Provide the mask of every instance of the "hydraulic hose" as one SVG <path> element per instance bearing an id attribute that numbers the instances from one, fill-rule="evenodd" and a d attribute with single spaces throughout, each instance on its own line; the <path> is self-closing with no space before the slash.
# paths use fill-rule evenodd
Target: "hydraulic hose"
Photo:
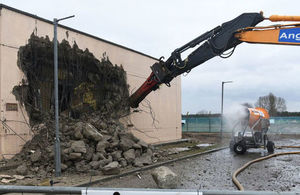
<path id="1" fill-rule="evenodd" d="M 300 154 L 300 151 L 292 151 L 290 152 L 286 152 L 276 153 L 263 157 L 252 160 L 248 162 L 234 172 L 232 176 L 232 180 L 233 182 L 240 191 L 244 191 L 244 187 L 241 184 L 236 177 L 237 177 L 237 175 L 247 168 L 249 166 L 254 163 L 258 162 L 274 157 L 282 155 Z M 300 148 L 300 146 L 279 146 L 276 148 Z"/>

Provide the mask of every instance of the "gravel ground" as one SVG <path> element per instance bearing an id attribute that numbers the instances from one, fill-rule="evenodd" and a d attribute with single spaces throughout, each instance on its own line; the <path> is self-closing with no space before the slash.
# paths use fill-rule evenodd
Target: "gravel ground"
<path id="1" fill-rule="evenodd" d="M 266 151 L 262 149 L 249 149 L 245 155 L 237 155 L 229 151 L 229 149 L 225 149 L 217 152 L 181 161 L 167 165 L 171 169 L 181 178 L 177 188 L 182 189 L 224 190 L 237 190 L 237 189 L 232 182 L 231 177 L 233 172 L 247 162 L 254 159 L 267 155 Z M 249 167 L 237 177 L 246 190 L 286 191 L 300 191 L 300 155 L 288 155 L 277 157 L 254 164 Z M 151 170 L 147 170 L 136 174 L 105 182 L 93 185 L 93 187 L 141 188 L 158 188 L 151 176 Z M 280 141 L 275 141 L 275 145 L 300 145 L 299 141 L 296 139 L 284 139 Z M 274 152 L 294 151 L 298 149 L 279 149 Z"/>

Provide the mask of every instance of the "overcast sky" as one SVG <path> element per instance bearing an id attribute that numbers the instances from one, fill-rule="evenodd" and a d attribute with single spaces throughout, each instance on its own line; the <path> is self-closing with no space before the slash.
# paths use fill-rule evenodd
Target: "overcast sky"
<path id="1" fill-rule="evenodd" d="M 205 32 L 245 12 L 256 12 L 263 11 L 266 17 L 274 14 L 283 15 L 300 15 L 299 9 L 300 5 L 300 0 L 250 0 L 246 1 L 238 0 L 217 0 L 213 1 L 195 0 L 95 0 L 53 0 L 49 1 L 35 0 L 1 0 L 0 2 L 7 5 L 39 16 L 50 20 L 75 14 L 75 18 L 61 22 L 62 24 L 99 37 L 142 52 L 157 58 L 161 56 L 169 57 L 172 51 Z M 243 43 L 236 48 L 234 55 L 227 59 L 216 57 L 193 69 L 186 77 L 182 77 L 182 113 L 195 113 L 202 110 L 206 110 L 215 113 L 220 112 L 221 98 L 221 82 L 231 80 L 235 82 L 225 85 L 224 104 L 224 111 L 229 110 L 234 105 L 246 102 L 254 104 L 259 96 L 263 96 L 271 92 L 277 96 L 283 97 L 286 101 L 288 111 L 300 111 L 300 55 L 300 47 L 294 46 L 264 45 Z M 258 25 L 271 25 L 266 20 Z"/>

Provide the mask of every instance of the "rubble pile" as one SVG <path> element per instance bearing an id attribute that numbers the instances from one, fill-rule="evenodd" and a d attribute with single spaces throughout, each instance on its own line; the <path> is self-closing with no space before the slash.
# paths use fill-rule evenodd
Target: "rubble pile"
<path id="1" fill-rule="evenodd" d="M 102 120 L 101 116 L 96 114 L 85 122 L 68 118 L 63 118 L 60 131 L 62 170 L 64 172 L 81 173 L 79 172 L 87 173 L 91 171 L 96 174 L 118 174 L 123 167 L 134 166 L 139 167 L 152 164 L 152 151 L 145 142 L 137 138 L 127 131 L 121 123 L 116 120 Z M 22 175 L 33 174 L 43 177 L 52 175 L 54 170 L 54 149 L 55 137 L 54 133 L 53 122 L 50 121 L 33 126 L 33 130 L 38 133 L 24 146 L 21 152 L 12 159 L 13 161 L 24 162 L 16 170 L 16 174 Z"/>
<path id="2" fill-rule="evenodd" d="M 129 94 L 126 78 L 126 73 L 121 66 L 113 65 L 105 55 L 99 62 L 87 49 L 83 52 L 74 42 L 73 47 L 64 39 L 58 46 L 59 54 L 59 89 L 60 135 L 62 171 L 66 173 L 86 173 L 91 171 L 95 174 L 118 174 L 122 168 L 133 166 L 141 167 L 152 163 L 152 151 L 146 143 L 133 136 L 123 124 L 119 122 L 119 118 L 129 114 L 128 98 Z M 28 41 L 28 44 L 20 48 L 18 65 L 25 75 L 23 82 L 14 87 L 13 92 L 17 98 L 25 107 L 30 119 L 30 124 L 34 133 L 32 140 L 27 142 L 19 153 L 9 161 L 23 163 L 14 170 L 19 175 L 34 175 L 42 177 L 51 176 L 54 172 L 54 149 L 55 139 L 53 99 L 53 44 L 48 37 L 43 38 L 32 35 Z"/>

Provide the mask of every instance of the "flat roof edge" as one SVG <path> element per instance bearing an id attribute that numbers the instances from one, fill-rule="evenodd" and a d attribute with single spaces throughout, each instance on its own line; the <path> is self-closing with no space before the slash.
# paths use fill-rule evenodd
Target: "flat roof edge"
<path id="1" fill-rule="evenodd" d="M 116 46 L 133 52 L 150 58 L 158 61 L 158 59 L 154 57 L 138 51 L 124 46 L 118 44 L 104 39 L 98 37 L 84 32 L 78 30 L 70 27 L 59 24 L 58 25 L 58 26 L 74 32 L 79 33 L 86 36 L 93 38 L 97 40 L 105 42 Z M 0 3 L 0 10 L 3 8 L 28 16 L 45 22 L 48 23 L 53 24 L 53 22 L 44 18 L 38 16 L 33 14 L 31 14 L 27 12 L 22 11 L 12 7 Z"/>

